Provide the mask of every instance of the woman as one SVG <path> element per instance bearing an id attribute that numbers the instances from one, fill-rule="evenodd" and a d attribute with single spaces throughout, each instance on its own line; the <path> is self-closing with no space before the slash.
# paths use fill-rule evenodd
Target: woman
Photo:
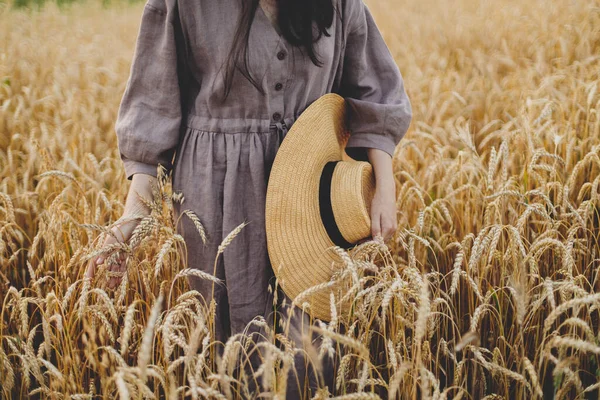
<path id="1" fill-rule="evenodd" d="M 396 230 L 396 207 L 392 160 L 395 147 L 406 132 L 411 120 L 411 106 L 405 91 L 402 77 L 368 9 L 361 0 L 230 0 L 208 1 L 146 0 L 130 75 L 120 107 L 115 128 L 127 178 L 132 181 L 123 217 L 148 211 L 134 193 L 149 197 L 159 164 L 172 171 L 173 190 L 184 194 L 184 203 L 175 205 L 176 218 L 189 208 L 198 216 L 208 235 L 205 245 L 191 220 L 184 216 L 177 227 L 187 243 L 189 267 L 201 269 L 224 280 L 225 286 L 215 286 L 214 296 L 218 305 L 215 338 L 224 342 L 231 335 L 242 331 L 254 317 L 267 314 L 271 307 L 268 286 L 273 273 L 268 257 L 264 221 L 266 188 L 271 164 L 288 129 L 307 106 L 325 93 L 335 92 L 346 98 L 349 113 L 347 122 L 351 135 L 346 148 L 351 157 L 372 163 L 376 178 L 376 191 L 371 207 L 372 235 L 388 239 Z M 215 272 L 212 267 L 222 238 L 244 222 L 248 222 L 220 256 Z M 190 277 L 190 286 L 204 295 L 207 303 L 213 294 L 211 282 Z M 120 240 L 127 240 L 137 222 L 129 222 L 114 231 Z M 93 276 L 96 265 L 106 258 L 100 257 L 89 266 L 88 276 Z M 123 271 L 124 262 L 109 266 L 113 271 Z M 111 277 L 110 284 L 115 286 L 120 279 Z M 108 238 L 105 245 L 118 239 Z"/>

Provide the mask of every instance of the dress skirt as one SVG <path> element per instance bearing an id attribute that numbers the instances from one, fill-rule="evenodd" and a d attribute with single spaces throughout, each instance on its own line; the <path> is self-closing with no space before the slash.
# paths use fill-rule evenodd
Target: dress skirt
<path id="1" fill-rule="evenodd" d="M 188 277 L 191 289 L 200 291 L 208 305 L 214 292 L 217 309 L 215 324 L 215 339 L 225 342 L 230 335 L 242 332 L 248 323 L 256 316 L 267 317 L 273 308 L 271 291 L 267 288 L 275 279 L 268 255 L 265 225 L 265 211 L 266 191 L 270 170 L 281 141 L 287 131 L 273 125 L 266 129 L 225 129 L 218 131 L 198 128 L 208 128 L 214 121 L 207 123 L 193 117 L 188 119 L 174 162 L 172 177 L 173 191 L 183 193 L 183 203 L 174 203 L 174 212 L 177 222 L 177 230 L 186 242 L 188 267 L 198 269 L 215 276 L 225 282 L 224 286 L 193 276 Z M 225 237 L 243 223 L 247 223 L 227 245 L 215 264 L 218 249 Z M 181 214 L 187 210 L 196 214 L 205 231 L 206 243 L 190 217 Z"/>

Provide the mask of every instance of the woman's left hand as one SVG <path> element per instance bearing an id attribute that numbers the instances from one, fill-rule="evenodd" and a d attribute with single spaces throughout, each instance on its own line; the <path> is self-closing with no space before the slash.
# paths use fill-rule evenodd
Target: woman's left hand
<path id="1" fill-rule="evenodd" d="M 396 201 L 395 194 L 395 185 L 393 181 L 387 182 L 377 182 L 377 185 L 371 205 L 371 227 L 372 237 L 374 238 L 379 235 L 383 237 L 384 242 L 386 242 L 393 236 L 397 229 Z"/>
<path id="2" fill-rule="evenodd" d="M 381 150 L 374 148 L 368 148 L 368 158 L 373 167 L 376 181 L 376 189 L 371 204 L 371 228 L 372 238 L 381 235 L 385 243 L 393 236 L 397 229 L 397 218 L 395 180 L 394 178 L 391 158 L 389 154 Z"/>

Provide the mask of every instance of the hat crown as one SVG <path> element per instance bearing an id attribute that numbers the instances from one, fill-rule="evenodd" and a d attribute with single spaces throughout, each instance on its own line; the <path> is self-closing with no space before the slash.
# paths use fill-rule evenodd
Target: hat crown
<path id="1" fill-rule="evenodd" d="M 353 161 L 339 161 L 336 165 L 333 173 L 331 185 L 331 201 L 335 223 L 343 237 L 350 245 L 370 236 L 371 228 L 370 211 L 371 201 L 374 195 L 375 183 L 371 164 L 367 162 Z"/>

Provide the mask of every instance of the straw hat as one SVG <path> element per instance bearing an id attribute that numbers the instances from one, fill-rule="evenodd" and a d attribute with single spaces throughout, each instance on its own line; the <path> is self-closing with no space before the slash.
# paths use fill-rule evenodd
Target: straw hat
<path id="1" fill-rule="evenodd" d="M 371 233 L 370 206 L 375 187 L 375 181 L 371 163 L 353 160 L 345 152 L 345 146 L 349 136 L 345 124 L 346 105 L 344 98 L 334 93 L 328 93 L 311 103 L 292 125 L 276 154 L 269 177 L 266 198 L 266 232 L 269 257 L 279 284 L 292 301 L 299 294 L 312 287 L 329 282 L 336 269 L 343 265 L 338 254 L 334 250 L 335 245 L 348 249 L 362 239 L 369 238 Z M 309 306 L 307 310 L 312 316 L 326 321 L 330 320 L 330 292 L 339 301 L 349 288 L 348 282 L 342 282 L 336 286 L 323 288 L 311 293 L 302 303 L 307 302 Z M 346 310 L 349 304 L 342 304 L 342 311 Z"/>

